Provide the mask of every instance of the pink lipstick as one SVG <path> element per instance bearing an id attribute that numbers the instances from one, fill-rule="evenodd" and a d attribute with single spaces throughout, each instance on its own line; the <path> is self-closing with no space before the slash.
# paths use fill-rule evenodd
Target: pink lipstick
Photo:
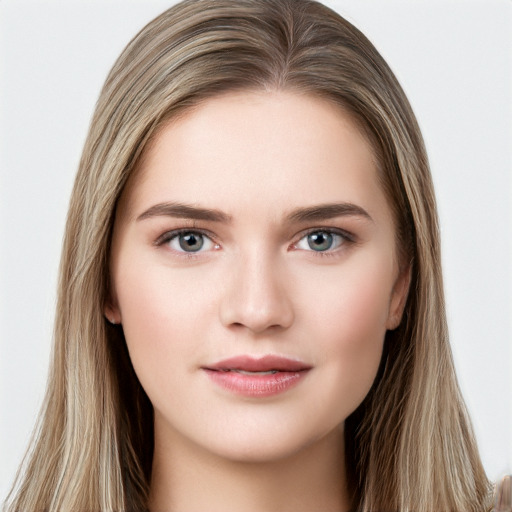
<path id="1" fill-rule="evenodd" d="M 220 361 L 210 366 L 201 367 L 215 384 L 233 393 L 250 397 L 266 397 L 273 396 L 286 391 L 300 382 L 306 375 L 312 367 L 299 361 L 279 356 L 269 355 L 259 358 L 243 355 Z"/>

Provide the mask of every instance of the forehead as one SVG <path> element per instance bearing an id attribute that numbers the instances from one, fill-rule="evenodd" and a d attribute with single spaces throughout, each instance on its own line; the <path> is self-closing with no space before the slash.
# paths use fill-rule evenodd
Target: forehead
<path id="1" fill-rule="evenodd" d="M 366 138 L 351 117 L 331 102 L 314 96 L 288 92 L 244 92 L 227 93 L 204 101 L 178 118 L 170 121 L 161 128 L 144 154 L 136 173 L 123 194 L 122 202 L 133 216 L 152 203 L 174 201 L 230 210 L 247 210 L 250 206 L 279 215 L 281 211 L 311 204 L 346 201 L 368 205 L 380 203 L 385 208 L 385 201 L 377 176 L 377 167 L 374 153 Z"/>

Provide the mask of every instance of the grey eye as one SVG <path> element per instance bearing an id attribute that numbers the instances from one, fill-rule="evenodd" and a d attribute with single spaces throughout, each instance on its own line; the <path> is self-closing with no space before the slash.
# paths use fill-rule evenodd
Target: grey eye
<path id="1" fill-rule="evenodd" d="M 317 251 L 325 251 L 331 249 L 333 245 L 334 239 L 333 234 L 331 233 L 319 231 L 319 232 L 310 233 L 307 237 L 307 241 L 308 245 L 312 250 Z"/>
<path id="2" fill-rule="evenodd" d="M 302 237 L 295 246 L 298 249 L 317 252 L 326 252 L 334 250 L 341 246 L 344 242 L 349 241 L 348 236 L 328 230 L 316 230 L 318 231 L 313 231 Z"/>
<path id="3" fill-rule="evenodd" d="M 212 250 L 216 247 L 216 244 L 206 235 L 198 231 L 180 231 L 173 234 L 171 233 L 167 235 L 167 240 L 163 241 L 172 249 L 177 252 L 184 253 L 194 253 Z"/>
<path id="4" fill-rule="evenodd" d="M 204 243 L 204 238 L 202 234 L 193 232 L 189 232 L 178 235 L 178 239 L 180 248 L 184 251 L 189 252 L 197 252 L 203 247 Z"/>

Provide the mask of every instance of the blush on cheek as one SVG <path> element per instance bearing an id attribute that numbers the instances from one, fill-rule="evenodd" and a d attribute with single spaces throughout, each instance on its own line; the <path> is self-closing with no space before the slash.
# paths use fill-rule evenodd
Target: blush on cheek
<path id="1" fill-rule="evenodd" d="M 319 320 L 323 316 L 325 322 L 325 312 L 330 311 L 331 322 L 338 324 L 339 328 L 352 334 L 344 337 L 345 340 L 358 340 L 362 343 L 365 339 L 369 341 L 375 338 L 379 339 L 384 336 L 386 329 L 386 322 L 389 311 L 389 303 L 391 294 L 390 285 L 378 272 L 365 272 L 354 274 L 348 273 L 344 280 L 343 285 L 337 286 L 325 297 L 324 306 L 319 312 Z"/>
<path id="2" fill-rule="evenodd" d="M 383 344 L 385 336 L 389 297 L 387 291 L 389 285 L 379 272 L 352 272 L 344 276 L 343 286 L 331 287 L 326 298 L 317 309 L 317 316 L 321 332 L 319 342 L 322 346 L 322 352 L 328 355 L 328 364 L 332 371 L 331 378 L 334 383 L 332 392 L 340 398 L 345 417 L 355 410 L 364 399 L 371 387 L 376 376 L 382 355 Z"/>

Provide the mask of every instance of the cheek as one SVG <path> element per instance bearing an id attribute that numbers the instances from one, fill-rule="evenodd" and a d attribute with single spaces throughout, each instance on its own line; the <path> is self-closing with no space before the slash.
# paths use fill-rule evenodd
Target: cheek
<path id="1" fill-rule="evenodd" d="M 166 382 L 174 376 L 179 377 L 178 372 L 190 371 L 194 362 L 194 352 L 201 341 L 201 331 L 206 325 L 211 302 L 207 287 L 201 285 L 189 275 L 170 272 L 163 272 L 155 264 L 141 265 L 139 261 L 136 266 L 125 261 L 120 264 L 122 272 L 117 280 L 116 290 L 126 342 L 134 368 L 144 387 L 151 387 L 151 382 Z M 201 316 L 196 311 L 202 311 Z M 150 389 L 146 389 L 149 395 Z"/>
<path id="2" fill-rule="evenodd" d="M 308 301 L 315 317 L 317 325 L 328 329 L 330 333 L 328 338 L 336 338 L 336 332 L 340 340 L 340 345 L 348 344 L 351 348 L 357 348 L 356 345 L 372 344 L 377 340 L 382 338 L 386 330 L 386 323 L 389 313 L 389 309 L 393 280 L 393 271 L 392 262 L 375 261 L 370 258 L 364 259 L 360 258 L 352 264 L 334 270 L 328 279 L 324 279 L 325 285 L 319 294 L 310 288 Z"/>
<path id="3" fill-rule="evenodd" d="M 388 316 L 391 285 L 390 273 L 379 266 L 364 265 L 365 271 L 361 272 L 354 268 L 333 277 L 327 290 L 312 303 L 315 313 L 312 322 L 312 332 L 316 331 L 316 337 L 319 349 L 317 354 L 326 370 L 322 385 L 331 392 L 331 400 L 340 402 L 344 417 L 348 416 L 361 403 L 371 387 L 379 367 L 386 330 L 386 321 Z"/>

